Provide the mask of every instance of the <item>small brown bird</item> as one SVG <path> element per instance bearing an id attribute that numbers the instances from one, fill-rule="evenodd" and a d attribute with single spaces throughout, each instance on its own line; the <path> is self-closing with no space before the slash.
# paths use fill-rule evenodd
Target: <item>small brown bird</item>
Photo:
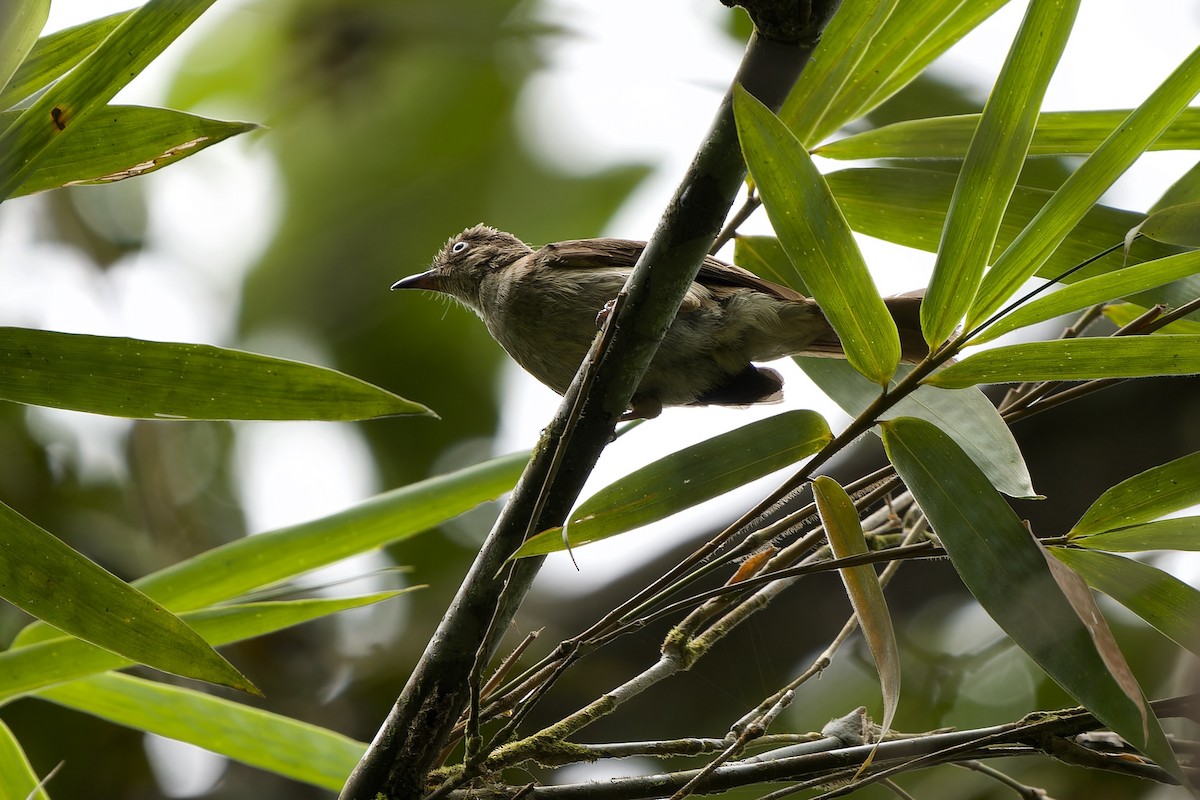
<path id="1" fill-rule="evenodd" d="M 449 295 L 479 315 L 495 340 L 528 372 L 561 395 L 566 391 L 592 343 L 607 304 L 616 297 L 645 246 L 644 242 L 607 238 L 556 242 L 535 250 L 511 234 L 479 224 L 451 238 L 434 259 L 429 271 L 398 280 L 391 289 L 427 289 Z M 742 406 L 781 400 L 783 382 L 777 371 L 750 363 L 796 355 L 844 357 L 840 341 L 815 302 L 793 290 L 767 281 L 738 267 L 707 256 L 634 396 L 630 417 L 656 417 L 663 406 L 704 405 Z M 899 327 L 905 360 L 916 361 L 929 352 L 919 329 L 919 296 L 905 295 L 885 300 Z"/>

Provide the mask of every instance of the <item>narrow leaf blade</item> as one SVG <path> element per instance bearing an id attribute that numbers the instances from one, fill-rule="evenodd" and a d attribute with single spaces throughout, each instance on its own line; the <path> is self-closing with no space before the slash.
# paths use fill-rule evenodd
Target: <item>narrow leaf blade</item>
<path id="1" fill-rule="evenodd" d="M 1135 475 L 1106 490 L 1088 509 L 1067 535 L 1074 537 L 1094 534 L 1147 522 L 1175 511 L 1200 503 L 1200 452 L 1196 452 Z"/>
<path id="2" fill-rule="evenodd" d="M 1153 566 L 1131 559 L 1102 552 L 1069 548 L 1054 548 L 1050 551 L 1059 560 L 1079 573 L 1092 586 L 1116 600 L 1180 646 L 1200 656 L 1200 591 Z"/>
<path id="3" fill-rule="evenodd" d="M 55 32 L 39 38 L 8 83 L 0 92 L 0 108 L 9 108 L 68 72 L 99 45 L 133 11 L 123 11 Z"/>
<path id="4" fill-rule="evenodd" d="M 1160 336 L 1134 336 L 1106 338 L 1084 338 L 1025 343 L 996 348 L 975 354 L 930 376 L 924 383 L 951 389 L 956 389 L 983 384 L 1049 380 L 1080 380 L 1200 374 L 1200 335 L 1164 335 Z"/>
<path id="5" fill-rule="evenodd" d="M 799 142 L 770 110 L 738 86 L 733 103 L 744 154 L 778 238 L 841 340 L 848 362 L 874 382 L 884 386 L 896 370 L 900 357 L 900 343 L 895 324 L 877 290 L 845 220 L 822 177 Z"/>
<path id="6" fill-rule="evenodd" d="M 891 728 L 900 695 L 901 679 L 899 652 L 887 603 L 875 569 L 870 565 L 838 568 L 877 669 L 883 698 L 883 712 L 879 740 L 883 739 Z M 867 553 L 868 549 L 858 515 L 851 498 L 837 482 L 826 476 L 819 476 L 813 482 L 813 491 L 819 514 L 834 556 L 840 558 Z"/>
<path id="7" fill-rule="evenodd" d="M 0 720 L 0 797 L 9 798 L 16 800 L 50 800 L 49 796 L 41 786 L 39 778 L 19 742 L 9 727 Z"/>
<path id="8" fill-rule="evenodd" d="M 106 415 L 149 419 L 272 420 L 353 420 L 407 414 L 433 414 L 426 407 L 335 370 L 288 360 L 200 344 L 154 342 L 134 339 L 71 334 L 20 328 L 0 328 L 0 399 Z"/>
<path id="9" fill-rule="evenodd" d="M 181 619 L 7 506 L 0 503 L 0 539 L 5 555 L 0 560 L 0 595 L 28 613 L 65 632 L 89 642 L 104 650 L 170 673 L 217 683 L 252 692 L 255 687 Z"/>
<path id="10" fill-rule="evenodd" d="M 967 151 L 951 202 L 925 302 L 921 306 L 922 329 L 931 348 L 950 338 L 971 303 L 996 240 L 1006 206 L 1022 170 L 1044 94 L 1071 32 L 1079 1 L 1035 0 L 1029 7 Z"/>
<path id="11" fill-rule="evenodd" d="M 749 424 L 671 454 L 639 469 L 601 490 L 581 504 L 570 516 L 567 526 L 567 537 L 572 547 L 607 538 L 667 517 L 785 467 L 814 453 L 833 438 L 828 425 L 818 413 L 806 410 L 794 410 Z M 558 529 L 529 538 L 517 553 L 517 557 L 556 552 L 566 548 Z"/>
<path id="12" fill-rule="evenodd" d="M 118 724 L 191 744 L 272 773 L 337 792 L 367 748 L 365 744 L 327 729 L 182 687 L 169 686 L 122 674 L 103 674 L 39 691 L 38 697 Z"/>
<path id="13" fill-rule="evenodd" d="M 1180 769 L 1156 719 L 1148 713 L 1144 698 L 1131 699 L 1112 676 L 1085 625 L 1055 581 L 1043 551 L 1005 501 L 992 488 L 983 475 L 948 436 L 922 420 L 903 418 L 884 423 L 884 441 L 889 457 L 919 503 L 967 587 L 993 619 L 1053 679 L 1107 725 L 1175 775 Z"/>
<path id="14" fill-rule="evenodd" d="M 1072 544 L 1082 548 L 1121 552 L 1140 552 L 1154 550 L 1200 551 L 1200 517 L 1188 516 L 1163 520 L 1085 535 L 1071 537 Z"/>

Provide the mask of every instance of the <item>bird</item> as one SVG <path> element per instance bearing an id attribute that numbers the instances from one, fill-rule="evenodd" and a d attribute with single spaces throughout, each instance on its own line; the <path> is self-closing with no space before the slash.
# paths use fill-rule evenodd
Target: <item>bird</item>
<path id="1" fill-rule="evenodd" d="M 612 237 L 561 241 L 534 249 L 513 234 L 479 223 L 450 238 L 435 256 L 428 270 L 395 281 L 391 290 L 423 289 L 447 295 L 478 315 L 493 338 L 530 374 L 560 395 L 565 394 L 604 319 L 645 247 L 645 242 Z M 747 270 L 709 256 L 703 262 L 659 348 L 635 392 L 625 418 L 656 417 L 665 406 L 740 406 L 781 401 L 784 380 L 776 370 L 754 364 L 795 355 L 845 357 L 839 338 L 816 302 L 792 289 L 767 281 Z M 919 325 L 919 292 L 884 299 L 901 332 L 902 359 L 915 363 L 929 353 Z"/>

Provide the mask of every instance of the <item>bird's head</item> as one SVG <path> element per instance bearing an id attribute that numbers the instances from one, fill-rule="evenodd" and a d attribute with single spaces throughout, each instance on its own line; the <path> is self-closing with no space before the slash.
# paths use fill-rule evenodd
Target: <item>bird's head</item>
<path id="1" fill-rule="evenodd" d="M 427 271 L 401 279 L 392 285 L 392 290 L 407 289 L 424 289 L 448 294 L 474 310 L 479 310 L 480 285 L 489 274 L 502 270 L 532 251 L 530 247 L 513 235 L 480 223 L 449 239 L 438 253 Z"/>

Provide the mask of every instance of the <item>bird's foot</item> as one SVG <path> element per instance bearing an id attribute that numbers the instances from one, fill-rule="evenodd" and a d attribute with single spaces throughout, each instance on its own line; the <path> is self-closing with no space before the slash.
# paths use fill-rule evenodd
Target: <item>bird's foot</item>
<path id="1" fill-rule="evenodd" d="M 603 327 L 605 323 L 614 310 L 616 302 L 615 298 L 608 301 L 598 313 L 595 320 L 595 323 L 598 329 Z"/>
<path id="2" fill-rule="evenodd" d="M 662 402 L 656 397 L 639 396 L 635 395 L 632 399 L 630 407 L 620 418 L 619 422 L 630 421 L 640 419 L 655 419 L 662 413 Z"/>

